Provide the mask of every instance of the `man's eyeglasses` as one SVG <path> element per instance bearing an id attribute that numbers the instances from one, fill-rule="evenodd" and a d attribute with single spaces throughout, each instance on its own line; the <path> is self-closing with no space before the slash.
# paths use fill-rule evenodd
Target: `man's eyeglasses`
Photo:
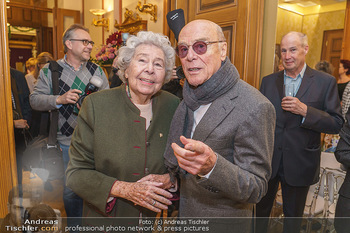
<path id="1" fill-rule="evenodd" d="M 70 39 L 70 41 L 81 41 L 82 42 L 84 46 L 88 46 L 90 43 L 93 47 L 95 43 L 92 41 L 91 41 L 84 39 Z"/>
<path id="2" fill-rule="evenodd" d="M 220 41 L 213 41 L 209 42 L 203 41 L 198 41 L 191 45 L 189 45 L 181 44 L 176 47 L 176 52 L 179 57 L 182 58 L 186 57 L 188 53 L 189 47 L 192 46 L 192 49 L 199 55 L 205 54 L 207 50 L 207 46 L 210 44 L 224 42 L 226 41 L 222 40 Z"/>

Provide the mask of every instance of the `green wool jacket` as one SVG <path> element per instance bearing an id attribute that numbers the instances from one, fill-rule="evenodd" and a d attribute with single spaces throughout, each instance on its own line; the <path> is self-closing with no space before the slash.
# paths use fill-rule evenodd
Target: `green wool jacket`
<path id="1" fill-rule="evenodd" d="M 112 208 L 107 208 L 107 202 L 111 188 L 116 180 L 131 182 L 135 182 L 148 174 L 163 174 L 167 171 L 164 166 L 163 157 L 170 125 L 174 113 L 179 103 L 179 99 L 170 93 L 160 90 L 152 99 L 153 118 L 147 132 L 145 118 L 140 117 L 140 111 L 131 101 L 127 95 L 124 84 L 120 87 L 101 91 L 90 95 L 85 99 L 79 114 L 77 126 L 74 131 L 69 152 L 70 160 L 66 173 L 67 177 L 67 186 L 84 199 L 84 217 L 99 217 L 103 216 L 124 217 L 139 217 L 140 212 L 145 216 L 155 216 L 155 213 L 134 204 L 124 199 L 118 198 Z"/>

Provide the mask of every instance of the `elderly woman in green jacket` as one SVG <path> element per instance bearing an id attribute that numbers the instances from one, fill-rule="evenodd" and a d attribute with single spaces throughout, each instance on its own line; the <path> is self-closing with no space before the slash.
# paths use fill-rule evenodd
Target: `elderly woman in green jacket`
<path id="1" fill-rule="evenodd" d="M 67 169 L 67 186 L 84 199 L 84 212 L 83 216 L 92 217 L 111 216 L 116 217 L 133 217 L 146 216 L 153 217 L 162 210 L 166 210 L 171 203 L 172 194 L 166 190 L 172 186 L 168 175 L 163 175 L 166 171 L 163 161 L 163 154 L 172 117 L 179 103 L 179 99 L 171 94 L 160 90 L 163 84 L 170 80 L 175 57 L 175 53 L 167 37 L 151 32 L 140 32 L 135 36 L 131 36 L 124 47 L 120 48 L 118 52 L 118 60 L 119 76 L 124 84 L 119 87 L 94 93 L 85 98 L 78 117 L 78 123 L 72 138 L 70 150 L 70 162 Z M 140 180 L 150 174 L 159 174 L 159 181 L 148 181 Z"/>

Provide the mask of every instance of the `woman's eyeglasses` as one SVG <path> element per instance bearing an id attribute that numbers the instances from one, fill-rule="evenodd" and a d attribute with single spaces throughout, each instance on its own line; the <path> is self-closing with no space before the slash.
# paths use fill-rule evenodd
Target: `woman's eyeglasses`
<path id="1" fill-rule="evenodd" d="M 222 40 L 220 41 L 213 41 L 209 42 L 203 41 L 198 41 L 191 45 L 189 45 L 181 44 L 176 47 L 176 52 L 179 57 L 182 58 L 186 57 L 188 53 L 189 47 L 192 46 L 192 49 L 199 55 L 205 54 L 207 50 L 207 46 L 210 44 L 224 42 L 226 41 Z"/>
<path id="2" fill-rule="evenodd" d="M 93 47 L 95 43 L 92 41 L 91 41 L 84 39 L 70 39 L 70 41 L 81 41 L 82 42 L 84 46 L 88 46 L 90 43 Z"/>

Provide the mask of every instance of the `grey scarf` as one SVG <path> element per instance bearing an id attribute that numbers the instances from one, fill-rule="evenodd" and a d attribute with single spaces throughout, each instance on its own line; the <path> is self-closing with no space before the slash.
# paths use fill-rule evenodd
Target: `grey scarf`
<path id="1" fill-rule="evenodd" d="M 164 157 L 165 159 L 165 165 L 170 173 L 173 181 L 176 174 L 179 170 L 178 163 L 170 144 L 174 142 L 183 147 L 183 145 L 180 140 L 180 136 L 183 135 L 188 138 L 190 137 L 194 119 L 194 111 L 202 105 L 205 105 L 213 102 L 232 88 L 239 79 L 239 74 L 234 65 L 230 61 L 227 57 L 217 72 L 209 79 L 204 83 L 196 88 L 192 88 L 186 80 L 183 89 L 183 100 L 180 104 L 175 113 L 172 120 Z"/>

